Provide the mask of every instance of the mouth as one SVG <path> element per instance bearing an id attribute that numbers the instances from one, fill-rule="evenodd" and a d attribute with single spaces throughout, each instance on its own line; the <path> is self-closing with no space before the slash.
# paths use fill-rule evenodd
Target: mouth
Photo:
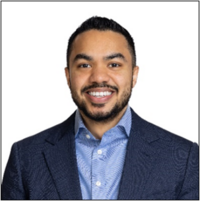
<path id="1" fill-rule="evenodd" d="M 106 88 L 95 88 L 93 89 L 88 90 L 85 92 L 87 99 L 88 97 L 90 101 L 94 103 L 105 103 L 112 98 L 112 97 L 115 92 L 116 91 Z"/>

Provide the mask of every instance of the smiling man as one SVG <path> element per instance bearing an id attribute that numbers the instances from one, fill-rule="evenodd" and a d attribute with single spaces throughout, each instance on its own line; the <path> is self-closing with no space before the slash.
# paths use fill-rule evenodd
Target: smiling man
<path id="1" fill-rule="evenodd" d="M 144 199 L 199 199 L 198 174 L 198 145 L 171 133 L 148 122 L 139 117 L 128 105 L 132 90 L 136 83 L 139 69 L 136 63 L 136 57 L 133 39 L 127 30 L 114 21 L 106 18 L 92 17 L 84 22 L 70 37 L 67 50 L 67 66 L 65 70 L 67 81 L 74 101 L 78 108 L 66 121 L 42 132 L 14 144 L 9 158 L 2 185 L 2 199 Z"/>
<path id="2" fill-rule="evenodd" d="M 133 59 L 131 48 L 126 39 L 122 34 L 110 30 L 102 31 L 91 29 L 80 34 L 75 38 L 71 48 L 70 56 L 68 66 L 66 69 L 66 75 L 70 89 L 71 89 L 72 97 L 77 106 L 85 124 L 85 125 L 95 138 L 101 139 L 104 133 L 116 125 L 122 117 L 127 108 L 129 99 L 131 95 L 132 88 L 136 83 L 139 68 L 135 64 L 135 58 Z"/>

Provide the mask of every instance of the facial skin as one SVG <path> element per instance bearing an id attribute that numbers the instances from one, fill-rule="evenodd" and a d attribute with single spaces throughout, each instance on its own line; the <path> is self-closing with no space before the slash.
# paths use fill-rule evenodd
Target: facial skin
<path id="1" fill-rule="evenodd" d="M 132 62 L 132 58 L 128 44 L 124 36 L 118 33 L 111 31 L 107 31 L 89 30 L 78 35 L 75 39 L 72 46 L 72 51 L 69 60 L 69 68 L 65 68 L 66 77 L 72 94 L 72 98 L 78 107 L 85 124 L 88 128 L 97 138 L 101 138 L 104 132 L 116 125 L 125 112 L 132 90 L 136 83 L 139 68 L 136 65 L 133 69 Z M 94 125 L 91 127 L 91 122 Z M 100 127 L 103 125 L 104 129 Z"/>

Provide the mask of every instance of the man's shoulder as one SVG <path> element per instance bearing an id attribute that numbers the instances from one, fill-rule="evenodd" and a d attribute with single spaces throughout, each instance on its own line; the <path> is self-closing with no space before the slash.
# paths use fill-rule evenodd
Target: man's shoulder
<path id="1" fill-rule="evenodd" d="M 134 120 L 133 120 L 132 123 L 132 127 L 134 127 L 134 121 L 135 120 L 137 119 L 138 124 L 137 127 L 139 128 L 137 128 L 140 132 L 140 136 L 141 134 L 143 138 L 149 142 L 151 142 L 158 141 L 160 146 L 181 146 L 189 148 L 194 144 L 193 142 L 181 136 L 179 135 L 181 134 L 176 134 L 165 129 L 159 126 L 144 119 L 139 116 L 133 111 L 132 114 L 134 117 Z"/>
<path id="2" fill-rule="evenodd" d="M 160 127 L 161 126 L 156 125 L 152 123 L 148 122 L 150 128 L 151 126 L 153 131 L 154 129 L 155 134 L 157 135 L 161 142 L 166 143 L 164 144 L 175 145 L 179 145 L 181 144 L 182 146 L 186 145 L 184 146 L 189 146 L 189 147 L 194 143 L 188 139 L 187 139 L 183 137 L 179 135 L 181 134 L 177 134 Z"/>
<path id="3" fill-rule="evenodd" d="M 192 152 L 193 158 L 194 158 L 198 159 L 199 147 L 200 146 L 196 143 L 179 135 L 162 128 L 156 125 L 149 122 L 148 123 L 149 129 L 151 126 L 151 129 L 158 138 L 158 140 L 154 143 L 152 143 L 153 146 L 161 151 L 162 154 L 165 154 L 169 156 L 169 157 L 174 156 L 172 157 L 185 158 L 187 161 L 187 156 L 188 158 L 191 154 Z"/>
<path id="4" fill-rule="evenodd" d="M 59 140 L 65 133 L 66 135 L 68 131 L 72 130 L 74 123 L 75 112 L 71 116 L 64 121 L 58 124 L 44 130 L 38 133 L 23 139 L 15 143 L 17 144 L 21 147 L 33 146 L 42 145 L 47 142 L 45 141 L 55 142 Z"/>

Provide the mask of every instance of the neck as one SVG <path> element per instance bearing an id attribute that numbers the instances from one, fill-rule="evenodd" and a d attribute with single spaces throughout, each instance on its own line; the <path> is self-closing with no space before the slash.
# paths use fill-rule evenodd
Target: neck
<path id="1" fill-rule="evenodd" d="M 114 127 L 120 120 L 124 114 L 127 108 L 127 105 L 123 110 L 118 113 L 117 116 L 109 121 L 100 121 L 98 122 L 93 120 L 89 118 L 80 110 L 79 110 L 82 117 L 84 123 L 87 128 L 92 134 L 96 139 L 101 139 L 104 133 Z"/>

